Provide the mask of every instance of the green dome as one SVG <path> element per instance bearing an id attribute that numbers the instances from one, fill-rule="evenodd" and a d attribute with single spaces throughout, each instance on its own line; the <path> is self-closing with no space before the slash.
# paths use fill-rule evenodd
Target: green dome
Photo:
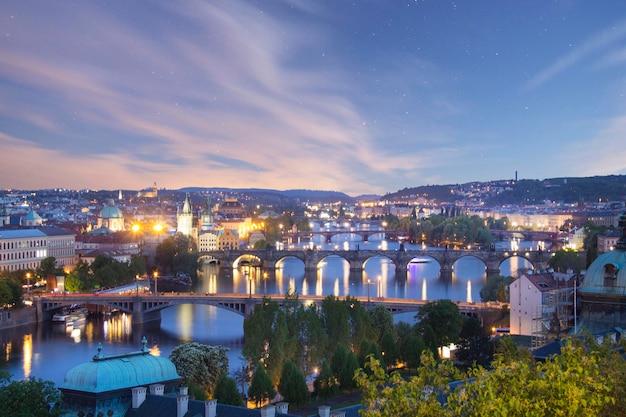
<path id="1" fill-rule="evenodd" d="M 181 378 L 177 373 L 174 365 L 169 359 L 153 355 L 144 351 L 127 354 L 109 356 L 105 357 L 95 356 L 92 361 L 81 364 L 68 371 L 60 388 L 66 390 L 71 390 L 94 393 L 101 393 L 110 391 L 173 381 Z"/>
<path id="2" fill-rule="evenodd" d="M 112 200 L 109 200 L 108 204 L 104 207 L 102 209 L 100 212 L 100 218 L 106 219 L 110 219 L 123 218 L 123 214 L 120 209 L 116 206 L 114 204 Z"/>
<path id="3" fill-rule="evenodd" d="M 626 251 L 617 249 L 600 255 L 588 268 L 582 283 L 579 288 L 579 293 L 585 293 L 622 294 L 626 294 Z"/>

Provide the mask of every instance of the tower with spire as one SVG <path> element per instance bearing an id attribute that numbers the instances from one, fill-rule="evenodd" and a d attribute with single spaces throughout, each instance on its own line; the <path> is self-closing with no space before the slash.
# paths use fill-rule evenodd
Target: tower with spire
<path id="1" fill-rule="evenodd" d="M 186 197 L 183 204 L 182 208 L 177 211 L 177 233 L 181 233 L 187 236 L 191 237 L 195 239 L 194 233 L 193 222 L 193 213 L 189 193 L 186 193 Z"/>
<path id="2" fill-rule="evenodd" d="M 204 206 L 202 211 L 200 215 L 200 221 L 199 227 L 201 231 L 205 231 L 214 230 L 215 226 L 214 224 L 212 211 L 211 208 L 211 202 L 210 195 L 208 195 Z"/>

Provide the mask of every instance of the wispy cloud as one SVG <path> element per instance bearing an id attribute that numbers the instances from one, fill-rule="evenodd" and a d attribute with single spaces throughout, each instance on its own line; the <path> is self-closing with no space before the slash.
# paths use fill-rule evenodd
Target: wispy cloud
<path id="1" fill-rule="evenodd" d="M 626 20 L 622 20 L 587 39 L 578 46 L 574 47 L 571 52 L 559 58 L 552 64 L 533 77 L 525 86 L 526 89 L 533 89 L 538 87 L 574 66 L 588 59 L 597 59 L 604 60 L 606 56 L 612 56 L 614 52 L 608 48 L 615 48 L 619 47 L 618 43 L 626 38 Z"/>

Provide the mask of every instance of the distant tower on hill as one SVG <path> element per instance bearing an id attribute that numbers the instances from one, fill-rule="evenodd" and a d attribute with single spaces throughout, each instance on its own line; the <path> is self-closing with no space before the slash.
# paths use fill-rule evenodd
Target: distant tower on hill
<path id="1" fill-rule="evenodd" d="M 515 182 L 519 181 L 518 180 L 518 172 L 519 171 L 515 170 Z"/>

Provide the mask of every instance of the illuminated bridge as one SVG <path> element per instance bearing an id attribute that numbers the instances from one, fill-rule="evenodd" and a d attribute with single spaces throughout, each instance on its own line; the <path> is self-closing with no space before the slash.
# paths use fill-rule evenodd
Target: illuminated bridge
<path id="1" fill-rule="evenodd" d="M 461 250 L 320 250 L 307 249 L 284 250 L 270 249 L 266 250 L 229 250 L 204 252 L 200 254 L 199 261 L 203 263 L 214 263 L 233 268 L 246 264 L 268 270 L 276 269 L 281 260 L 288 258 L 296 258 L 302 261 L 306 270 L 317 270 L 325 259 L 331 256 L 340 257 L 349 263 L 351 272 L 362 272 L 366 262 L 373 258 L 384 258 L 395 265 L 396 274 L 399 275 L 406 272 L 411 262 L 433 261 L 438 263 L 440 267 L 440 274 L 445 277 L 451 274 L 455 263 L 460 259 L 466 257 L 473 257 L 483 261 L 488 276 L 500 273 L 500 266 L 506 260 L 512 257 L 520 257 L 525 259 L 536 269 L 544 270 L 548 268 L 548 262 L 553 253 L 546 251 L 483 251 Z"/>
<path id="2" fill-rule="evenodd" d="M 132 323 L 137 324 L 157 321 L 161 320 L 160 311 L 173 306 L 184 304 L 199 304 L 210 305 L 230 311 L 240 315 L 246 316 L 253 310 L 255 305 L 262 303 L 265 296 L 252 294 L 219 294 L 173 293 L 147 294 L 139 293 L 130 295 L 114 294 L 99 295 L 89 294 L 44 295 L 34 299 L 38 320 L 49 320 L 55 311 L 64 307 L 78 304 L 98 308 L 104 311 L 115 309 L 132 315 Z M 393 313 L 415 312 L 428 301 L 424 300 L 418 300 L 365 297 L 354 297 L 367 309 L 380 305 L 384 306 Z M 457 302 L 461 314 L 477 316 L 483 311 L 491 309 L 502 309 L 497 303 L 477 303 Z M 299 297 L 300 301 L 308 305 L 314 304 L 319 306 L 326 297 L 312 295 Z M 285 298 L 272 297 L 281 304 Z"/>

